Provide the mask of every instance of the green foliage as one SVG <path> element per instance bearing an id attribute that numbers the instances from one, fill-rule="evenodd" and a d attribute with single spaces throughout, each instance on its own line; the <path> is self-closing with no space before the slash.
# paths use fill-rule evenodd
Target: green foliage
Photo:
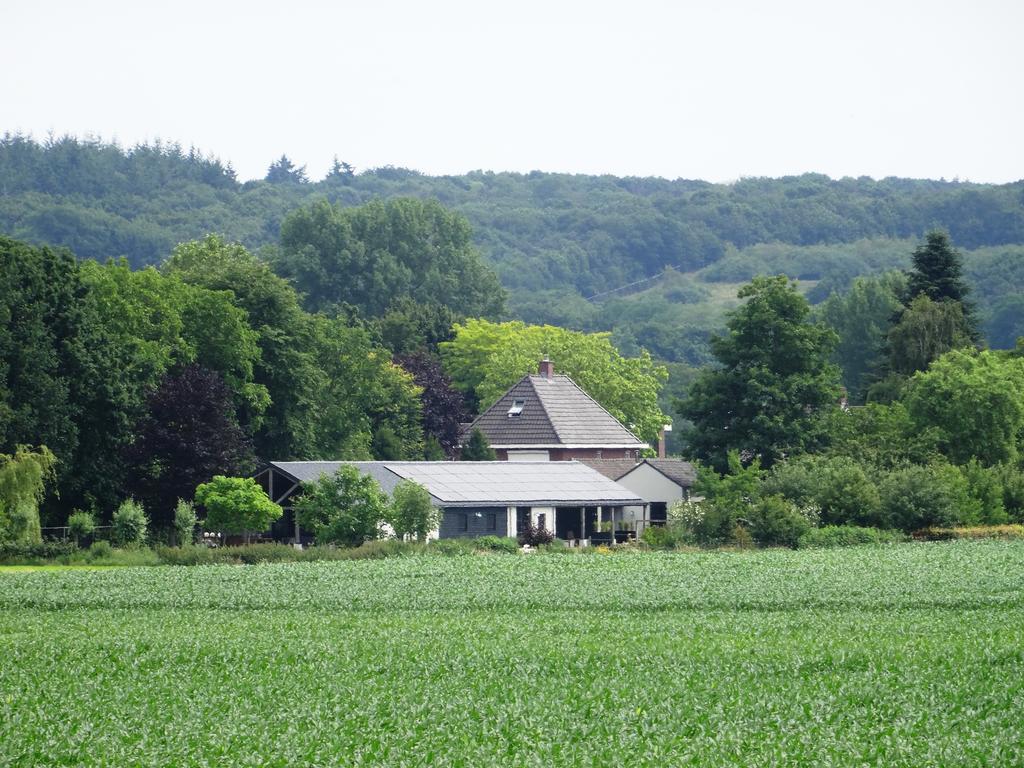
<path id="1" fill-rule="evenodd" d="M 993 352 L 953 351 L 936 360 L 927 371 L 919 373 L 911 380 L 906 397 L 908 412 L 919 429 L 934 428 L 940 436 L 940 448 L 955 463 L 964 463 L 976 457 L 982 464 L 990 465 L 1014 460 L 1018 456 L 1021 431 L 1024 426 L 1024 360 L 1005 357 Z"/>
<path id="2" fill-rule="evenodd" d="M 488 535 L 479 537 L 473 541 L 474 546 L 479 550 L 507 554 L 518 554 L 520 550 L 518 542 L 515 538 Z"/>
<path id="3" fill-rule="evenodd" d="M 316 481 L 303 484 L 301 496 L 292 505 L 302 528 L 312 531 L 318 544 L 328 543 L 352 547 L 380 537 L 380 526 L 388 517 L 388 500 L 378 484 L 372 477 L 362 474 L 355 466 L 345 465 L 332 475 L 325 475 Z"/>
<path id="4" fill-rule="evenodd" d="M 107 560 L 113 556 L 114 549 L 109 541 L 101 540 L 92 543 L 88 550 L 87 557 L 90 562 Z"/>
<path id="5" fill-rule="evenodd" d="M 973 316 L 972 305 L 968 303 L 967 296 L 970 290 L 963 277 L 962 256 L 953 247 L 947 233 L 939 230 L 933 230 L 927 233 L 925 241 L 916 248 L 912 256 L 913 267 L 909 273 L 906 294 L 907 303 L 919 296 L 926 296 L 934 302 L 947 302 L 960 304 L 963 316 L 965 333 L 973 340 L 978 339 L 977 323 Z"/>
<path id="6" fill-rule="evenodd" d="M 431 495 L 422 485 L 410 480 L 401 480 L 392 491 L 387 520 L 399 538 L 411 537 L 421 542 L 425 541 L 428 534 L 437 529 L 441 521 L 441 510 L 433 505 Z"/>
<path id="7" fill-rule="evenodd" d="M 74 540 L 76 544 L 80 544 L 82 540 L 91 536 L 95 530 L 96 526 L 95 520 L 93 516 L 90 512 L 82 511 L 76 511 L 68 517 L 68 533 Z"/>
<path id="8" fill-rule="evenodd" d="M 930 527 L 949 527 L 959 522 L 964 511 L 962 505 L 967 502 L 966 483 L 957 469 L 948 465 L 934 464 L 923 466 L 911 466 L 894 470 L 883 477 L 879 483 L 882 515 L 887 527 L 894 527 L 907 532 L 911 532 Z"/>
<path id="9" fill-rule="evenodd" d="M 34 451 L 27 446 L 19 445 L 12 455 L 0 454 L 0 544 L 14 543 L 31 545 L 41 543 L 39 504 L 46 490 L 46 485 L 55 479 L 56 457 L 45 445 Z"/>
<path id="10" fill-rule="evenodd" d="M 739 450 L 751 457 L 759 457 L 766 467 L 784 457 L 814 448 L 823 438 L 821 415 L 834 404 L 839 394 L 838 369 L 829 359 L 837 338 L 833 330 L 809 322 L 810 307 L 786 277 L 757 278 L 737 294 L 747 302 L 729 317 L 727 335 L 713 337 L 712 347 L 719 366 L 701 373 L 679 405 L 679 414 L 694 425 L 686 433 L 688 455 L 724 468 L 729 450 Z"/>
<path id="11" fill-rule="evenodd" d="M 459 458 L 463 461 L 492 461 L 496 459 L 496 453 L 490 446 L 485 436 L 479 428 L 474 428 L 471 432 L 468 440 L 461 450 Z"/>
<path id="12" fill-rule="evenodd" d="M 294 282 L 310 310 L 333 312 L 344 306 L 356 307 L 361 314 L 372 317 L 382 316 L 395 299 L 409 298 L 419 303 L 434 302 L 466 316 L 498 317 L 502 314 L 505 295 L 493 271 L 485 265 L 471 242 L 469 223 L 460 215 L 447 210 L 437 201 L 398 197 L 387 201 L 376 200 L 356 208 L 336 206 L 322 200 L 288 214 L 281 226 L 281 250 L 274 263 L 280 273 Z"/>
<path id="13" fill-rule="evenodd" d="M 923 294 L 914 298 L 887 335 L 890 369 L 898 374 L 908 376 L 927 369 L 932 362 L 952 350 L 971 348 L 973 343 L 961 304 L 957 302 L 936 302 Z"/>
<path id="14" fill-rule="evenodd" d="M 986 467 L 977 460 L 973 459 L 959 468 L 967 482 L 967 492 L 977 510 L 976 519 L 971 519 L 962 514 L 960 522 L 967 524 L 1000 525 L 1007 523 L 1009 519 L 1004 502 L 1003 473 L 998 467 Z"/>
<path id="15" fill-rule="evenodd" d="M 146 541 L 149 520 L 142 505 L 133 499 L 128 499 L 121 503 L 112 516 L 112 534 L 114 542 L 121 547 L 132 548 L 141 547 Z"/>
<path id="16" fill-rule="evenodd" d="M 197 487 L 195 493 L 195 502 L 206 509 L 205 529 L 231 534 L 246 534 L 266 531 L 283 513 L 282 508 L 270 500 L 266 493 L 253 478 L 242 478 L 217 475 L 212 480 Z"/>
<path id="17" fill-rule="evenodd" d="M 819 511 L 821 522 L 827 525 L 845 525 L 878 526 L 884 523 L 880 513 L 881 499 L 873 476 L 874 470 L 867 470 L 853 458 L 846 456 L 812 457 L 808 456 L 793 459 L 777 464 L 764 480 L 762 492 L 767 495 L 781 496 L 800 507 L 813 506 Z"/>
<path id="18" fill-rule="evenodd" d="M 637 358 L 625 358 L 613 347 L 607 333 L 585 334 L 550 326 L 530 326 L 520 322 L 500 323 L 472 319 L 455 326 L 455 339 L 439 344 L 445 367 L 454 385 L 482 406 L 487 407 L 524 375 L 535 372 L 539 360 L 546 357 L 554 362 L 557 374 L 566 374 L 613 416 L 648 442 L 655 440 L 658 432 L 668 420 L 658 405 L 658 393 L 667 378 L 667 371 L 643 351 Z"/>
<path id="19" fill-rule="evenodd" d="M 191 545 L 194 541 L 197 519 L 195 508 L 191 502 L 179 499 L 176 505 L 172 522 L 176 540 L 178 546 L 184 546 Z"/>
<path id="20" fill-rule="evenodd" d="M 671 550 L 694 543 L 695 539 L 690 530 L 678 523 L 674 523 L 661 526 L 646 526 L 641 535 L 641 541 L 653 549 Z"/>
<path id="21" fill-rule="evenodd" d="M 799 537 L 797 546 L 801 549 L 817 548 L 821 549 L 865 545 L 891 544 L 906 541 L 907 537 L 900 532 L 884 530 L 872 527 L 863 527 L 851 525 L 829 525 L 818 528 L 812 528 Z"/>
<path id="22" fill-rule="evenodd" d="M 926 464 L 938 458 L 940 436 L 936 428 L 922 429 L 911 417 L 904 403 L 895 402 L 891 404 L 870 403 L 866 406 L 845 411 L 837 410 L 830 414 L 827 421 L 828 445 L 827 452 L 831 455 L 853 457 L 867 467 L 886 469 L 912 464 Z"/>
<path id="23" fill-rule="evenodd" d="M 791 502 L 779 496 L 765 496 L 752 505 L 748 513 L 750 532 L 755 542 L 762 546 L 784 546 L 796 548 L 798 542 L 812 527 L 806 516 Z"/>
<path id="24" fill-rule="evenodd" d="M 900 297 L 905 290 L 906 280 L 899 272 L 891 272 L 878 276 L 856 278 L 847 292 L 831 294 L 816 310 L 816 316 L 836 332 L 838 339 L 832 359 L 842 369 L 842 380 L 852 402 L 864 402 L 872 376 L 882 365 L 885 338 L 893 315 L 902 308 Z"/>

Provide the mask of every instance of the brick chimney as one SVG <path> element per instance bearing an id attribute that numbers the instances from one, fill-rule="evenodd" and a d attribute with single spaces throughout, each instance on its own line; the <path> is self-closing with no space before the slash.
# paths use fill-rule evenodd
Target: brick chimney
<path id="1" fill-rule="evenodd" d="M 540 375 L 548 379 L 552 378 L 554 374 L 554 367 L 552 362 L 546 357 L 540 361 L 538 371 Z"/>

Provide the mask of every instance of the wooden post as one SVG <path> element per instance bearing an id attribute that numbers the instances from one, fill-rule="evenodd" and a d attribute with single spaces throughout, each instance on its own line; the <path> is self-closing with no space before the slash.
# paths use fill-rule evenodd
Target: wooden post
<path id="1" fill-rule="evenodd" d="M 582 505 L 580 516 L 580 527 L 579 532 L 578 539 L 581 543 L 586 537 L 585 533 L 586 513 L 586 507 Z"/>

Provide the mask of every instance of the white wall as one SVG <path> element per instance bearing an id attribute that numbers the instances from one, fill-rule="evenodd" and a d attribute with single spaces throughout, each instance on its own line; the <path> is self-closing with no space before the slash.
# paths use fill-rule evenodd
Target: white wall
<path id="1" fill-rule="evenodd" d="M 555 507 L 532 507 L 530 513 L 531 525 L 538 526 L 539 514 L 545 514 L 545 528 L 553 534 L 555 533 Z"/>
<path id="2" fill-rule="evenodd" d="M 550 461 L 549 451 L 545 450 L 507 450 L 507 460 L 511 462 L 538 461 Z"/>
<path id="3" fill-rule="evenodd" d="M 667 502 L 670 506 L 672 502 L 684 499 L 684 489 L 648 464 L 641 464 L 625 476 L 615 482 L 632 491 L 639 497 L 647 502 Z"/>

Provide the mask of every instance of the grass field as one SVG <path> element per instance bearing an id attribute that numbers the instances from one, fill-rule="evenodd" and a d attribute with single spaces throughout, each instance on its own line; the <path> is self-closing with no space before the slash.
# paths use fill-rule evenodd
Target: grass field
<path id="1" fill-rule="evenodd" d="M 0 765 L 443 765 L 476 766 L 620 765 L 1009 766 L 1024 763 L 1024 542 L 954 542 L 828 551 L 676 554 L 411 557 L 377 561 L 269 565 L 13 572 L 0 575 Z"/>

